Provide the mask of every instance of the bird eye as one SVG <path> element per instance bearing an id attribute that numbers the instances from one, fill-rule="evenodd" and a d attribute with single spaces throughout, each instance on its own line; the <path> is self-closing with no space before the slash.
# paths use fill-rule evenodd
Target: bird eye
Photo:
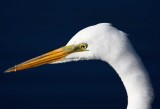
<path id="1" fill-rule="evenodd" d="M 87 44 L 85 43 L 84 43 L 80 45 L 81 50 L 82 49 L 86 49 L 87 48 Z"/>

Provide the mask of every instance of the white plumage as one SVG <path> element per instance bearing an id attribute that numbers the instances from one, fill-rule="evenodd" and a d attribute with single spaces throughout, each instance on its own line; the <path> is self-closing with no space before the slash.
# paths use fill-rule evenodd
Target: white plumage
<path id="1" fill-rule="evenodd" d="M 139 57 L 131 45 L 128 39 L 126 34 L 119 30 L 113 27 L 108 23 L 101 23 L 96 25 L 88 27 L 80 31 L 68 42 L 66 46 L 60 48 L 52 51 L 24 62 L 13 67 L 12 67 L 5 71 L 6 73 L 13 72 L 30 68 L 50 63 L 58 63 L 74 61 L 83 60 L 88 60 L 92 59 L 101 60 L 106 62 L 110 64 L 117 73 L 121 79 L 126 89 L 126 90 L 128 97 L 128 104 L 127 109 L 151 109 L 151 105 L 153 96 L 153 91 L 152 87 L 150 83 L 149 77 Z"/>
<path id="2" fill-rule="evenodd" d="M 88 27 L 78 32 L 67 44 L 68 45 L 78 44 L 83 43 L 87 43 L 88 47 L 86 52 L 81 52 L 73 53 L 67 56 L 64 60 L 56 62 L 56 63 L 73 61 L 95 59 L 104 61 L 110 64 L 115 70 L 121 79 L 126 89 L 126 90 L 128 97 L 128 104 L 127 109 L 151 109 L 151 105 L 153 96 L 153 92 L 147 72 L 144 67 L 139 57 L 131 45 L 125 33 L 111 26 L 111 24 L 107 23 L 101 23 L 96 25 Z"/>

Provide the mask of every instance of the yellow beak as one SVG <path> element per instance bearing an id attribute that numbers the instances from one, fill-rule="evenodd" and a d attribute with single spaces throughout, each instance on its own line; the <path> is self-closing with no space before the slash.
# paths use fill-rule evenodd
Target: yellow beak
<path id="1" fill-rule="evenodd" d="M 72 53 L 76 52 L 89 51 L 87 50 L 86 49 L 88 45 L 85 43 L 80 43 L 82 44 L 77 44 L 65 46 L 60 48 L 47 53 L 42 55 L 29 60 L 22 63 L 14 66 L 15 67 L 12 67 L 5 71 L 5 73 L 14 72 L 22 70 L 31 68 L 46 64 L 47 64 L 55 62 L 62 60 L 64 60 L 66 56 Z"/>
<path id="2" fill-rule="evenodd" d="M 66 46 L 61 48 L 60 48 L 47 53 L 42 55 L 26 61 L 20 64 L 16 65 L 13 67 L 12 67 L 5 71 L 5 73 L 14 72 L 22 70 L 31 68 L 46 64 L 47 64 L 61 60 L 62 60 L 68 55 L 71 53 L 72 53 L 73 49 L 72 48 L 74 47 L 70 46 Z"/>

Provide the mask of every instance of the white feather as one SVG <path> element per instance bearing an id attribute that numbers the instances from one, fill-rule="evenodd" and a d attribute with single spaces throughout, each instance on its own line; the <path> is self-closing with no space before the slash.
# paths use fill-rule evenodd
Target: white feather
<path id="1" fill-rule="evenodd" d="M 65 60 L 57 62 L 55 63 L 83 60 L 96 59 L 104 61 L 110 64 L 115 70 L 121 79 L 126 89 L 126 90 L 128 97 L 128 104 L 127 109 L 151 109 L 151 105 L 153 96 L 153 91 L 147 72 L 144 67 L 139 57 L 131 45 L 128 39 L 126 34 L 119 30 L 118 30 L 110 25 L 112 24 L 106 23 L 101 23 L 96 25 L 88 27 L 78 32 L 67 44 L 68 45 L 84 43 L 88 43 L 88 48 L 86 48 L 90 51 L 83 52 L 79 52 L 68 55 Z"/>

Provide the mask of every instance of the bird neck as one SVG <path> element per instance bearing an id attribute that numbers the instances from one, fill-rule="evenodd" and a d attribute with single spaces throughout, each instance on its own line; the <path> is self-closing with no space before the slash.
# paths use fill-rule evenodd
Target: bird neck
<path id="1" fill-rule="evenodd" d="M 125 87 L 127 93 L 128 99 L 128 104 L 127 109 L 151 109 L 151 105 L 153 93 L 151 83 L 150 85 L 148 74 L 147 76 L 147 72 L 143 66 L 143 65 L 141 62 L 141 61 L 133 49 L 126 52 L 122 53 L 115 59 L 108 63 L 115 69 L 115 70 L 121 79 Z"/>

